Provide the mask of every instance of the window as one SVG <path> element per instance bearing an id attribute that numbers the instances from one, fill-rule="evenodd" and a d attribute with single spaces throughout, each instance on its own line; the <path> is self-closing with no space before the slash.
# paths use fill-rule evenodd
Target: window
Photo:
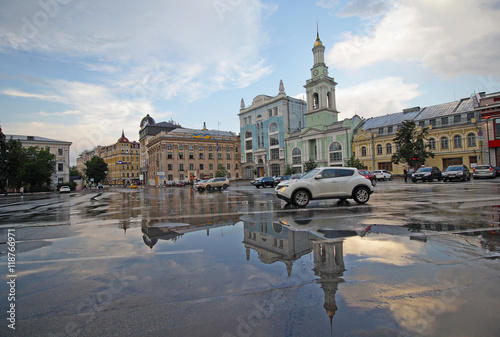
<path id="1" fill-rule="evenodd" d="M 332 108 L 331 98 L 331 94 L 329 91 L 327 94 L 327 106 L 328 108 Z"/>
<path id="2" fill-rule="evenodd" d="M 248 129 L 245 133 L 245 138 L 252 138 L 252 132 L 249 130 Z"/>
<path id="3" fill-rule="evenodd" d="M 189 148 L 187 149 L 192 151 L 193 149 L 193 145 L 189 145 L 188 147 Z"/>
<path id="4" fill-rule="evenodd" d="M 204 164 L 200 163 L 202 164 L 199 164 L 199 167 L 200 171 L 204 170 Z"/>
<path id="5" fill-rule="evenodd" d="M 455 135 L 453 139 L 454 143 L 454 148 L 462 148 L 462 139 L 460 135 Z"/>
<path id="6" fill-rule="evenodd" d="M 270 175 L 272 176 L 276 176 L 281 174 L 280 171 L 280 164 L 271 164 L 270 167 Z"/>
<path id="7" fill-rule="evenodd" d="M 246 140 L 245 142 L 245 146 L 246 150 L 252 150 L 252 140 L 250 139 L 251 140 Z"/>
<path id="8" fill-rule="evenodd" d="M 209 158 L 207 159 L 213 159 L 213 153 L 209 153 Z"/>
<path id="9" fill-rule="evenodd" d="M 172 150 L 172 144 L 167 144 L 167 150 Z"/>
<path id="10" fill-rule="evenodd" d="M 64 170 L 64 164 L 62 163 L 58 163 L 58 171 L 60 172 Z"/>
<path id="11" fill-rule="evenodd" d="M 213 164 L 209 164 L 209 170 L 213 170 Z"/>
<path id="12" fill-rule="evenodd" d="M 184 174 L 180 174 L 180 180 L 184 180 Z"/>
<path id="13" fill-rule="evenodd" d="M 318 93 L 314 93 L 312 97 L 313 103 L 313 109 L 318 109 L 319 107 L 319 98 Z"/>
<path id="14" fill-rule="evenodd" d="M 189 159 L 194 159 L 194 153 L 189 153 Z"/>
<path id="15" fill-rule="evenodd" d="M 392 144 L 388 143 L 386 146 L 386 154 L 392 154 Z"/>
<path id="16" fill-rule="evenodd" d="M 448 149 L 448 139 L 447 137 L 443 137 L 441 140 L 441 149 Z"/>
<path id="17" fill-rule="evenodd" d="M 429 124 L 433 127 L 437 126 L 436 125 L 436 119 L 431 119 L 429 122 Z"/>
<path id="18" fill-rule="evenodd" d="M 173 171 L 173 164 L 168 164 L 167 166 L 167 170 L 171 171 L 172 169 Z"/>
<path id="19" fill-rule="evenodd" d="M 383 151 L 382 149 L 382 145 L 378 144 L 377 147 L 377 155 L 382 155 Z"/>
<path id="20" fill-rule="evenodd" d="M 173 155 L 172 152 L 168 152 L 167 154 L 167 158 L 169 159 L 173 159 Z"/>
<path id="21" fill-rule="evenodd" d="M 271 149 L 270 152 L 270 156 L 271 158 L 269 159 L 274 160 L 280 159 L 279 158 L 279 149 Z"/>
<path id="22" fill-rule="evenodd" d="M 461 123 L 461 115 L 455 115 L 454 118 L 454 123 Z"/>
<path id="23" fill-rule="evenodd" d="M 495 132 L 494 134 L 496 139 L 499 139 L 500 137 L 500 118 L 498 118 L 494 120 L 494 128 Z"/>
<path id="24" fill-rule="evenodd" d="M 330 163 L 339 162 L 343 161 L 342 160 L 342 147 L 340 143 L 335 141 L 336 142 L 332 142 L 329 147 L 329 159 Z"/>
<path id="25" fill-rule="evenodd" d="M 384 132 L 384 128 L 379 128 L 378 130 L 378 134 L 382 135 Z"/>
<path id="26" fill-rule="evenodd" d="M 199 159 L 204 159 L 204 154 L 203 153 L 199 153 Z"/>
<path id="27" fill-rule="evenodd" d="M 191 163 L 189 165 L 189 170 L 194 170 L 194 165 L 195 164 Z"/>
<path id="28" fill-rule="evenodd" d="M 221 153 L 217 153 L 217 159 L 222 159 L 222 154 Z"/>
<path id="29" fill-rule="evenodd" d="M 250 115 L 248 118 L 248 123 L 251 124 L 252 122 L 252 118 Z"/>
<path id="30" fill-rule="evenodd" d="M 272 109 L 268 109 L 268 117 L 271 118 L 272 116 Z"/>
<path id="31" fill-rule="evenodd" d="M 276 107 L 273 108 L 274 114 L 273 112 L 274 116 L 276 116 L 278 115 L 278 108 Z"/>
<path id="32" fill-rule="evenodd" d="M 448 125 L 448 117 L 445 117 L 441 118 L 441 124 L 444 125 Z"/>
<path id="33" fill-rule="evenodd" d="M 276 135 L 270 135 L 270 146 L 280 145 L 279 144 L 278 134 L 274 134 Z"/>
<path id="34" fill-rule="evenodd" d="M 226 159 L 229 160 L 231 159 L 231 157 L 230 153 L 227 153 L 226 155 Z"/>
<path id="35" fill-rule="evenodd" d="M 298 148 L 294 148 L 292 151 L 292 164 L 295 165 L 300 165 L 301 163 L 301 150 Z"/>
<path id="36" fill-rule="evenodd" d="M 246 162 L 253 162 L 253 154 L 251 153 L 247 153 L 246 156 Z"/>
<path id="37" fill-rule="evenodd" d="M 231 165 L 229 164 L 230 163 L 226 164 L 226 169 L 229 170 L 231 169 Z"/>
<path id="38" fill-rule="evenodd" d="M 361 150 L 361 156 L 366 156 L 367 154 L 367 152 L 366 147 L 362 147 Z"/>
<path id="39" fill-rule="evenodd" d="M 199 151 L 203 151 L 203 146 L 201 145 L 199 145 Z"/>
<path id="40" fill-rule="evenodd" d="M 235 165 L 235 169 L 239 169 L 239 166 L 237 162 Z"/>
<path id="41" fill-rule="evenodd" d="M 179 152 L 179 158 L 182 159 L 183 159 L 183 152 Z"/>
<path id="42" fill-rule="evenodd" d="M 179 170 L 182 171 L 184 170 L 184 166 L 181 162 L 181 164 L 179 164 Z"/>
<path id="43" fill-rule="evenodd" d="M 429 142 L 429 146 L 430 150 L 436 150 L 436 142 L 434 138 L 430 138 L 428 142 Z"/>
<path id="44" fill-rule="evenodd" d="M 170 173 L 167 177 L 168 180 L 171 181 L 173 180 L 173 175 L 171 174 Z"/>
<path id="45" fill-rule="evenodd" d="M 230 152 L 230 149 L 228 145 L 226 148 L 226 152 Z"/>
<path id="46" fill-rule="evenodd" d="M 179 144 L 178 147 L 179 150 L 183 150 L 183 145 L 181 144 Z"/>
<path id="47" fill-rule="evenodd" d="M 473 113 L 468 113 L 467 116 L 467 122 L 469 122 L 469 124 L 474 117 L 475 119 L 475 114 L 472 112 Z"/>
<path id="48" fill-rule="evenodd" d="M 275 122 L 273 122 L 269 127 L 269 133 L 277 132 L 279 131 L 278 124 Z"/>
<path id="49" fill-rule="evenodd" d="M 235 152 L 238 153 L 239 151 L 239 149 L 236 145 L 235 150 Z"/>
<path id="50" fill-rule="evenodd" d="M 392 171 L 393 169 L 392 162 L 380 162 L 382 163 L 378 163 L 378 169 L 381 170 Z"/>
<path id="51" fill-rule="evenodd" d="M 467 139 L 468 147 L 476 147 L 476 137 L 474 133 L 470 133 L 469 135 L 468 133 Z"/>
<path id="52" fill-rule="evenodd" d="M 58 148 L 58 155 L 61 156 L 63 155 L 63 149 L 62 148 Z"/>
<path id="53" fill-rule="evenodd" d="M 213 151 L 213 147 L 210 145 L 208 148 L 209 151 Z"/>
<path id="54" fill-rule="evenodd" d="M 425 127 L 425 121 L 420 121 L 419 124 L 420 127 L 423 128 Z"/>
<path id="55" fill-rule="evenodd" d="M 393 126 L 389 126 L 388 129 L 388 133 L 393 133 Z"/>

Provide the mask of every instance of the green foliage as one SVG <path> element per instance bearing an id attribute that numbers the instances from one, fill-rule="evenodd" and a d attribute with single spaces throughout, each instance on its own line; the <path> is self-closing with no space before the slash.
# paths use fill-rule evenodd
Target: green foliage
<path id="1" fill-rule="evenodd" d="M 215 177 L 226 177 L 227 173 L 226 170 L 223 165 L 219 164 L 218 167 L 218 168 L 215 174 Z"/>
<path id="2" fill-rule="evenodd" d="M 82 177 L 82 175 L 78 170 L 76 167 L 77 166 L 72 166 L 74 167 L 70 167 L 69 173 L 70 177 Z"/>
<path id="3" fill-rule="evenodd" d="M 365 168 L 364 164 L 357 158 L 353 157 L 355 156 L 350 156 L 352 157 L 346 162 L 346 166 L 349 167 L 353 167 L 359 169 L 357 170 L 361 170 Z"/>
<path id="4" fill-rule="evenodd" d="M 425 159 L 430 157 L 434 158 L 434 153 L 428 151 L 429 145 L 424 144 L 427 138 L 428 132 L 428 128 L 425 128 L 418 130 L 414 121 L 404 121 L 402 127 L 397 131 L 396 136 L 393 140 L 399 149 L 396 153 L 393 154 L 391 159 L 393 163 L 398 164 L 401 162 L 407 163 L 411 167 L 418 167 L 425 163 Z"/>
<path id="5" fill-rule="evenodd" d="M 108 169 L 108 166 L 103 159 L 97 156 L 93 156 L 90 160 L 85 163 L 86 168 L 84 169 L 86 177 L 89 181 L 92 177 L 94 179 L 93 183 L 97 184 L 100 182 L 105 180 Z"/>
<path id="6" fill-rule="evenodd" d="M 31 190 L 39 190 L 40 187 L 50 186 L 51 177 L 54 172 L 56 162 L 55 159 L 55 155 L 50 153 L 49 148 L 42 149 L 38 147 L 30 147 L 26 148 L 21 148 L 20 155 L 21 153 L 21 163 L 18 177 L 20 181 L 27 183 L 31 186 Z"/>
<path id="7" fill-rule="evenodd" d="M 287 164 L 286 163 L 284 170 L 284 174 L 287 175 L 291 175 L 295 174 L 295 170 L 294 169 L 291 165 Z"/>
<path id="8" fill-rule="evenodd" d="M 77 185 L 77 183 L 73 181 L 69 181 L 69 182 L 62 184 L 68 186 L 69 186 L 71 191 L 74 191 L 76 189 Z"/>
<path id="9" fill-rule="evenodd" d="M 304 163 L 304 171 L 305 173 L 311 171 L 311 170 L 316 168 L 319 165 L 312 159 L 310 159 L 310 160 Z"/>

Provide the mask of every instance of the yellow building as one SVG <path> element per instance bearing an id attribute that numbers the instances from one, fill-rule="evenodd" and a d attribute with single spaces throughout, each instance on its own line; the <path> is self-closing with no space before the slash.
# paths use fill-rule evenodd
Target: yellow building
<path id="1" fill-rule="evenodd" d="M 397 151 L 394 139 L 397 131 L 402 125 L 403 121 L 413 120 L 419 128 L 429 127 L 427 140 L 431 151 L 435 154 L 435 158 L 426 158 L 425 166 L 436 166 L 443 170 L 451 165 L 464 164 L 470 167 L 484 162 L 483 154 L 484 150 L 483 145 L 478 136 L 481 131 L 481 127 L 476 122 L 480 116 L 474 109 L 477 107 L 477 100 L 475 96 L 456 101 L 422 108 L 418 107 L 403 110 L 402 112 L 371 118 L 367 120 L 357 129 L 353 138 L 353 151 L 356 158 L 360 159 L 367 169 L 371 171 L 382 169 L 387 170 L 397 175 L 402 174 L 406 163 L 396 165 L 391 162 L 392 155 Z"/>

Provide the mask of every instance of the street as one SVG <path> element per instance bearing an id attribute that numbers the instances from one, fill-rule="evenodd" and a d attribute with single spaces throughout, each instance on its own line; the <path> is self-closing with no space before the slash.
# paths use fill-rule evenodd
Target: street
<path id="1" fill-rule="evenodd" d="M 313 201 L 303 209 L 287 205 L 276 197 L 272 188 L 257 189 L 248 182 L 232 182 L 227 190 L 200 193 L 189 187 L 144 188 L 132 189 L 105 187 L 103 191 L 83 191 L 66 194 L 41 194 L 9 197 L 0 199 L 1 336 L 441 336 L 499 336 L 500 280 L 500 178 L 459 182 L 406 183 L 401 179 L 378 182 L 368 204 L 358 205 L 352 201 L 325 200 Z"/>

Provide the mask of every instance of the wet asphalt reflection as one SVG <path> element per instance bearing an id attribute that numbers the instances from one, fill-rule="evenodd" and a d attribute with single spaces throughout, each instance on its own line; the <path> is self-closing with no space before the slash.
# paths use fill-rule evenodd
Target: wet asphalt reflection
<path id="1" fill-rule="evenodd" d="M 273 189 L 256 189 L 247 182 L 235 182 L 226 190 L 200 193 L 188 187 L 149 188 L 139 189 L 105 188 L 103 192 L 91 191 L 71 193 L 67 195 L 51 194 L 12 196 L 0 199 L 0 304 L 0 336 L 361 336 L 498 336 L 500 263 L 500 183 L 498 179 L 448 183 L 405 183 L 400 180 L 379 182 L 369 202 L 364 205 L 333 200 L 312 201 L 306 208 L 295 208 L 276 198 Z M 15 233 L 15 302 L 7 299 L 11 295 L 8 235 Z M 15 331 L 8 327 L 10 303 L 15 303 Z"/>

